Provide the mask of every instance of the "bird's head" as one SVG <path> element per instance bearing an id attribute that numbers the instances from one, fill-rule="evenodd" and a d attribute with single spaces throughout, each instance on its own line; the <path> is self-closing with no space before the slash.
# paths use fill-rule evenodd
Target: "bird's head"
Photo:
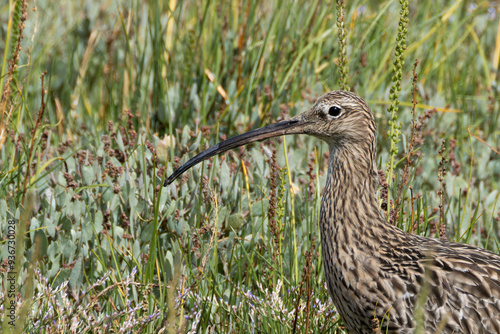
<path id="1" fill-rule="evenodd" d="M 280 122 L 261 128 L 253 130 L 221 142 L 202 152 L 190 160 L 178 169 L 165 181 L 165 186 L 171 183 L 179 176 L 194 165 L 215 155 L 240 146 L 274 137 L 291 134 L 308 134 L 319 138 L 328 143 L 331 148 L 350 150 L 353 154 L 360 157 L 364 156 L 372 161 L 375 148 L 376 130 L 373 114 L 365 101 L 353 93 L 345 91 L 333 91 L 323 95 L 316 100 L 312 107 L 300 114 L 285 121 Z"/>
<path id="2" fill-rule="evenodd" d="M 325 94 L 318 98 L 311 108 L 291 119 L 298 119 L 300 124 L 295 127 L 296 133 L 304 133 L 312 135 L 325 141 L 331 146 L 346 146 L 362 142 L 371 142 L 375 139 L 376 133 L 376 126 L 374 120 L 373 114 L 365 101 L 353 93 L 345 91 L 333 91 Z"/>

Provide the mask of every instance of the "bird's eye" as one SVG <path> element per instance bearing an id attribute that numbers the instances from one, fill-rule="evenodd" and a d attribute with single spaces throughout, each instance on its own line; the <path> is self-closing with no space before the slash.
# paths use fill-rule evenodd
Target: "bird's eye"
<path id="1" fill-rule="evenodd" d="M 342 109 L 338 106 L 333 106 L 329 108 L 328 113 L 331 116 L 335 118 L 337 118 L 341 115 L 342 111 Z"/>

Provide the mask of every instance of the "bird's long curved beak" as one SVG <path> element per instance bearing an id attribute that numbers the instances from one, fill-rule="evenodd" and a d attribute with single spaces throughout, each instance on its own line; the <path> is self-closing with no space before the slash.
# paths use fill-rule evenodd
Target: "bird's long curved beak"
<path id="1" fill-rule="evenodd" d="M 308 122 L 304 121 L 304 117 L 302 115 L 298 115 L 288 120 L 280 122 L 261 128 L 250 131 L 228 139 L 215 145 L 195 156 L 179 168 L 165 180 L 164 186 L 168 185 L 193 166 L 211 157 L 231 149 L 248 144 L 253 142 L 260 141 L 270 138 L 283 135 L 305 133 Z"/>

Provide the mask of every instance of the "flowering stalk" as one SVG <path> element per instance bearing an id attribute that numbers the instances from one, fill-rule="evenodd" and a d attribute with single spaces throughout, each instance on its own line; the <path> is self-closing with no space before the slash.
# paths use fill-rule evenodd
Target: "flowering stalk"
<path id="1" fill-rule="evenodd" d="M 390 93 L 391 106 L 387 109 L 391 116 L 389 122 L 390 129 L 387 136 L 391 139 L 390 154 L 390 158 L 387 164 L 387 179 L 389 190 L 391 186 L 396 162 L 396 157 L 398 153 L 398 144 L 400 140 L 400 135 L 401 125 L 397 119 L 397 114 L 399 102 L 399 93 L 401 90 L 402 68 L 405 60 L 404 56 L 404 52 L 406 48 L 406 41 L 408 17 L 409 13 L 408 6 L 408 0 L 400 0 L 401 8 L 398 29 L 397 42 L 395 54 L 394 71 L 392 79 L 393 83 Z M 388 204 L 387 211 L 387 216 L 389 219 L 391 208 Z M 387 203 L 390 203 L 390 191 L 389 191 Z"/>
<path id="2" fill-rule="evenodd" d="M 348 79 L 347 54 L 347 49 L 346 47 L 347 43 L 346 39 L 345 22 L 345 1 L 341 0 L 337 0 L 337 6 L 336 4 L 337 12 L 338 41 L 339 45 L 339 65 L 340 85 L 340 89 L 343 90 L 350 91 L 349 87 L 347 83 Z"/>

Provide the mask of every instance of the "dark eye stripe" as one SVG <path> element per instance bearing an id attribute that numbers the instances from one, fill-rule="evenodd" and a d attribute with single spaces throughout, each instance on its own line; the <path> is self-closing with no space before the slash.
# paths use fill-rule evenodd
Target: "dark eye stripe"
<path id="1" fill-rule="evenodd" d="M 343 110 L 339 107 L 337 106 L 333 106 L 329 108 L 328 113 L 330 116 L 335 117 L 339 117 L 341 115 L 342 111 Z"/>

